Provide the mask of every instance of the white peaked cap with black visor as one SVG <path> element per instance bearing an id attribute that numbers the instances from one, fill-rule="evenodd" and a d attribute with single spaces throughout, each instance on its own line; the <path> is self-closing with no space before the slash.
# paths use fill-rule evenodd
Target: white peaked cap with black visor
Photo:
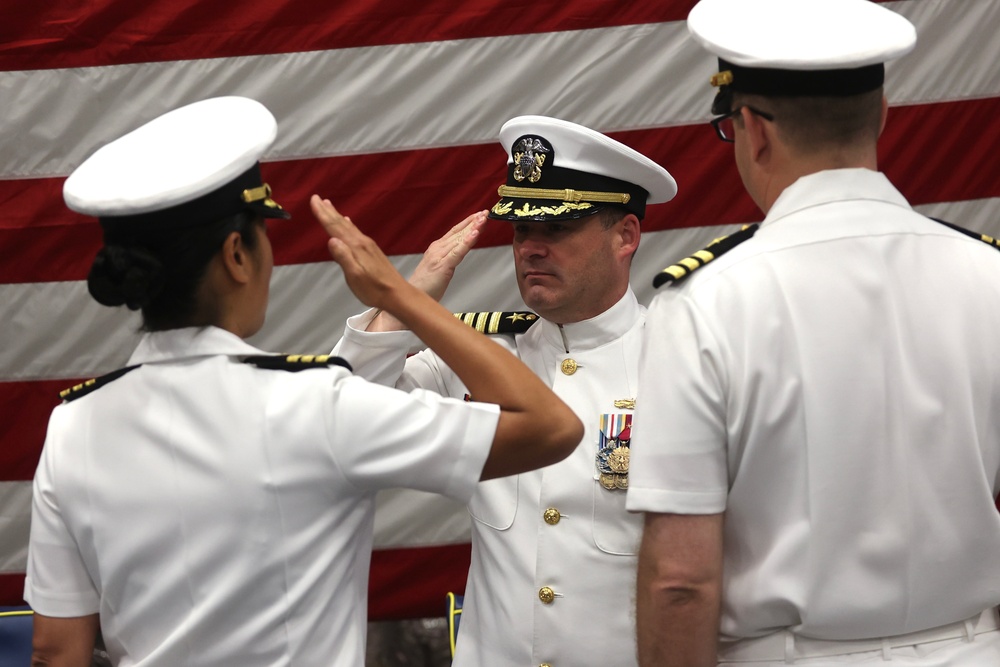
<path id="1" fill-rule="evenodd" d="M 864 93 L 881 87 L 884 80 L 884 63 L 908 53 L 916 44 L 916 29 L 906 18 L 869 0 L 702 0 L 688 13 L 687 26 L 694 39 L 719 59 L 719 72 L 712 77 L 711 84 L 720 88 L 713 107 L 713 114 L 730 114 L 732 92 L 776 96 L 844 96 Z"/>
<path id="2" fill-rule="evenodd" d="M 619 208 L 643 218 L 646 205 L 667 202 L 676 195 L 677 185 L 670 173 L 657 163 L 629 147 L 587 127 L 559 119 L 534 115 L 515 117 L 505 123 L 500 130 L 500 141 L 508 155 L 506 183 L 497 190 L 501 198 L 489 213 L 489 218 L 513 221 L 548 221 L 580 219 L 608 207 Z"/>
<path id="3" fill-rule="evenodd" d="M 168 112 L 98 149 L 73 172 L 65 182 L 63 192 L 67 206 L 77 212 L 98 217 L 103 227 L 121 229 L 135 225 L 147 228 L 167 229 L 191 227 L 216 221 L 243 211 L 255 212 L 266 218 L 290 218 L 289 214 L 272 199 L 270 187 L 261 180 L 259 160 L 276 138 L 277 126 L 274 116 L 260 102 L 244 97 L 228 96 L 202 100 Z"/>

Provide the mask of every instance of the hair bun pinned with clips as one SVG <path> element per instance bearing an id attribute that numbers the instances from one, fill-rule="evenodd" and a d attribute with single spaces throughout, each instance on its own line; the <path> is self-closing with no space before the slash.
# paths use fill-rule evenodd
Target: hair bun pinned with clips
<path id="1" fill-rule="evenodd" d="M 97 254 L 92 265 L 87 281 L 89 292 L 98 303 L 107 306 L 116 306 L 125 305 L 131 310 L 138 310 L 145 306 L 160 293 L 165 283 L 164 267 L 161 261 L 142 248 L 110 245 L 102 248 Z"/>

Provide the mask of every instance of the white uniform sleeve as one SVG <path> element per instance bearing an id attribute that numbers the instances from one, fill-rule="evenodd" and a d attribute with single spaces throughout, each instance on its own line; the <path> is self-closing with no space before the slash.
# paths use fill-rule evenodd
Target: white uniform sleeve
<path id="1" fill-rule="evenodd" d="M 424 347 L 419 338 L 409 330 L 386 332 L 369 332 L 365 330 L 375 311 L 368 311 L 348 319 L 344 336 L 334 348 L 333 354 L 342 357 L 350 363 L 355 374 L 371 382 L 408 391 L 417 388 L 429 389 L 443 395 L 449 395 L 449 385 L 455 385 L 457 378 L 432 352 L 425 350 L 408 357 Z"/>
<path id="2" fill-rule="evenodd" d="M 335 383 L 332 399 L 333 409 L 327 411 L 327 427 L 335 461 L 348 481 L 358 487 L 373 490 L 394 487 L 403 487 L 444 494 L 464 504 L 471 498 L 490 450 L 499 419 L 499 407 L 492 404 L 467 402 L 419 389 L 408 393 L 370 383 L 358 377 L 348 377 Z"/>
<path id="3" fill-rule="evenodd" d="M 725 381 L 721 354 L 715 338 L 694 304 L 680 290 L 669 289 L 656 297 L 650 307 L 645 326 L 635 420 L 632 437 L 629 487 L 626 506 L 628 510 L 665 513 L 710 514 L 724 511 L 728 492 L 728 473 L 726 439 Z"/>
<path id="4" fill-rule="evenodd" d="M 58 617 L 73 617 L 99 613 L 99 595 L 81 557 L 78 547 L 63 519 L 60 508 L 60 498 L 56 491 L 57 483 L 58 452 L 71 435 L 60 428 L 62 409 L 56 408 L 52 414 L 42 454 L 33 482 L 33 502 L 24 597 L 34 610 L 47 616 Z"/>

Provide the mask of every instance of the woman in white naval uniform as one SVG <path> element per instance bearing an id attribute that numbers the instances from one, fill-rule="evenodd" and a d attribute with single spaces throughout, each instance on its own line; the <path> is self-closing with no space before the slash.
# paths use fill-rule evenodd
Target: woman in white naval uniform
<path id="1" fill-rule="evenodd" d="M 468 500 L 478 480 L 549 464 L 568 454 L 582 432 L 571 411 L 525 368 L 403 280 L 376 246 L 326 201 L 313 197 L 312 210 L 332 238 L 330 249 L 360 300 L 399 316 L 443 353 L 489 405 L 466 403 L 419 391 L 408 394 L 364 382 L 333 358 L 268 357 L 242 340 L 263 326 L 273 259 L 263 218 L 287 216 L 261 181 L 257 160 L 275 138 L 276 121 L 262 105 L 246 98 L 211 99 L 172 111 L 97 151 L 66 181 L 65 197 L 71 209 L 99 216 L 105 240 L 87 282 L 99 303 L 141 309 L 145 334 L 125 369 L 68 391 L 65 403 L 54 410 L 36 479 L 25 597 L 36 611 L 34 647 L 38 665 L 88 665 L 98 624 L 115 665 L 330 665 L 360 667 L 364 661 L 366 597 L 375 491 L 392 486 L 406 486 Z M 535 433 L 534 424 L 553 413 L 559 422 L 545 434 Z"/>
<path id="2" fill-rule="evenodd" d="M 677 187 L 667 171 L 648 158 L 593 130 L 557 119 L 527 115 L 506 122 L 499 137 L 508 155 L 508 179 L 490 216 L 514 226 L 514 268 L 523 301 L 537 313 L 470 314 L 468 324 L 486 331 L 501 345 L 512 351 L 575 410 L 586 430 L 574 454 L 558 464 L 531 473 L 480 484 L 468 507 L 472 517 L 472 559 L 454 662 L 455 667 L 595 666 L 635 664 L 633 602 L 636 556 L 642 521 L 624 510 L 629 440 L 645 314 L 629 286 L 629 270 L 646 204 L 672 199 Z M 351 319 L 338 349 L 364 377 L 402 388 L 420 387 L 453 397 L 476 396 L 437 353 L 425 352 L 405 358 L 415 334 L 384 323 L 385 317 L 362 314 Z M 457 227 L 429 249 L 411 280 L 439 298 L 443 292 L 441 264 L 455 266 L 470 246 L 481 222 L 471 221 Z M 551 426 L 550 418 L 536 425 L 539 433 Z"/>

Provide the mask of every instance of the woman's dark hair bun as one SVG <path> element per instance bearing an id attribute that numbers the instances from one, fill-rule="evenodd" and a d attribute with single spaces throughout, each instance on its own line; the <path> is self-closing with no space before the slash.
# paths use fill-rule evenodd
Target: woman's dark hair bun
<path id="1" fill-rule="evenodd" d="M 138 310 L 150 303 L 161 291 L 165 282 L 165 271 L 162 262 L 149 252 L 141 247 L 130 246 L 106 245 L 96 255 L 87 279 L 89 292 L 98 303 L 108 306 L 126 305 L 130 310 Z"/>

